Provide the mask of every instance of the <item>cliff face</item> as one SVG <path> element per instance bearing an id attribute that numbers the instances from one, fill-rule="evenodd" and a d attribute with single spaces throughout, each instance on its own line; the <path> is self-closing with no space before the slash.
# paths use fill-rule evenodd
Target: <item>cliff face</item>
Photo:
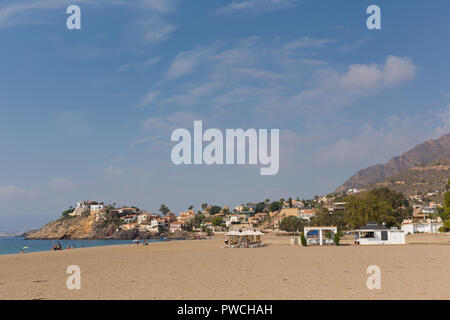
<path id="1" fill-rule="evenodd" d="M 26 239 L 63 239 L 67 238 L 76 239 L 93 239 L 97 237 L 94 231 L 94 226 L 95 222 L 93 216 L 87 215 L 89 216 L 82 216 L 55 220 L 47 224 L 40 229 L 34 231 L 30 231 L 26 233 Z"/>
<path id="2" fill-rule="evenodd" d="M 428 163 L 434 160 L 450 158 L 450 134 L 447 134 L 435 140 L 428 140 L 416 146 L 412 149 L 403 154 L 388 161 L 386 164 L 382 165 L 378 164 L 359 171 L 338 188 L 334 191 L 337 193 L 344 191 L 350 188 L 360 188 L 375 183 L 380 182 L 386 179 L 413 167 L 419 166 L 423 164 Z"/>

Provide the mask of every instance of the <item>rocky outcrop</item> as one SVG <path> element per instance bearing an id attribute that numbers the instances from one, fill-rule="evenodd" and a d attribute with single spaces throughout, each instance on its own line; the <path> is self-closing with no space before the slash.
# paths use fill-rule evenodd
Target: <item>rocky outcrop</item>
<path id="1" fill-rule="evenodd" d="M 41 229 L 27 232 L 25 237 L 28 239 L 91 239 L 97 238 L 94 229 L 95 221 L 94 217 L 90 215 L 85 216 L 71 217 L 58 219 L 51 222 L 42 227 Z"/>
<path id="2" fill-rule="evenodd" d="M 127 230 L 119 230 L 114 220 L 102 220 L 93 215 L 84 215 L 82 216 L 61 218 L 53 221 L 47 224 L 40 229 L 26 232 L 24 237 L 27 239 L 134 239 L 138 238 L 143 239 L 148 239 L 164 237 L 171 239 L 185 239 L 193 236 L 193 234 L 186 232 L 182 232 L 158 234 L 146 232 L 141 232 L 137 229 Z"/>

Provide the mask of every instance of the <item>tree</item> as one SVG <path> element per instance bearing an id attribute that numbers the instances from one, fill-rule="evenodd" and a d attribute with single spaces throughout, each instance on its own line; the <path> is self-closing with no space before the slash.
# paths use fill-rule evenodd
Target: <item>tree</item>
<path id="1" fill-rule="evenodd" d="M 207 207 L 208 209 L 208 204 L 207 203 L 203 203 L 202 205 L 201 203 L 202 210 L 205 211 L 206 211 Z"/>
<path id="2" fill-rule="evenodd" d="M 220 217 L 214 217 L 211 221 L 213 226 L 219 226 L 223 223 L 223 219 Z"/>
<path id="3" fill-rule="evenodd" d="M 292 208 L 293 206 L 292 198 L 290 196 L 288 200 L 289 204 L 289 207 Z"/>
<path id="4" fill-rule="evenodd" d="M 275 201 L 270 204 L 269 210 L 272 211 L 272 212 L 281 210 L 282 206 L 283 205 L 279 202 Z"/>
<path id="5" fill-rule="evenodd" d="M 265 203 L 263 202 L 261 202 L 257 204 L 255 208 L 255 213 L 259 213 L 264 211 L 265 207 Z"/>
<path id="6" fill-rule="evenodd" d="M 164 204 L 163 203 L 160 207 L 159 211 L 160 211 L 162 215 L 166 216 L 170 211 L 170 209 Z"/>
<path id="7" fill-rule="evenodd" d="M 219 213 L 221 211 L 221 207 L 219 206 L 213 205 L 210 209 L 210 214 L 213 215 Z"/>
<path id="8" fill-rule="evenodd" d="M 62 213 L 62 217 L 65 218 L 69 217 L 69 214 L 74 212 L 75 209 L 71 206 L 70 205 L 69 209 L 68 209 L 63 212 Z"/>
<path id="9" fill-rule="evenodd" d="M 360 227 L 370 221 L 375 221 L 380 224 L 385 223 L 388 227 L 400 224 L 405 217 L 409 216 L 411 212 L 411 208 L 405 208 L 405 199 L 402 193 L 396 192 L 384 187 L 345 197 L 346 207 L 346 222 L 353 228 Z"/>
<path id="10" fill-rule="evenodd" d="M 194 224 L 193 220 L 191 220 L 189 221 L 183 225 L 182 226 L 182 230 L 190 232 L 192 232 L 194 228 Z"/>
<path id="11" fill-rule="evenodd" d="M 193 220 L 192 220 L 195 227 L 200 227 L 200 226 L 202 223 L 205 217 L 203 214 L 199 213 L 194 216 Z"/>
<path id="12" fill-rule="evenodd" d="M 448 219 L 450 216 L 450 190 L 444 193 L 444 206 L 443 211 L 441 215 L 441 218 L 444 220 Z M 450 177 L 449 180 L 447 187 L 450 187 Z"/>
<path id="13" fill-rule="evenodd" d="M 192 210 L 194 207 L 195 206 L 191 205 L 188 207 L 188 210 Z"/>
<path id="14" fill-rule="evenodd" d="M 294 216 L 284 217 L 283 219 L 280 223 L 279 228 L 284 231 L 291 232 L 297 232 L 303 230 L 304 224 L 302 219 Z"/>
<path id="15" fill-rule="evenodd" d="M 443 226 L 439 228 L 439 231 L 442 232 L 449 232 L 450 230 L 450 220 L 448 220 L 444 222 Z"/>
<path id="16" fill-rule="evenodd" d="M 331 215 L 327 208 L 321 206 L 317 211 L 314 217 L 311 218 L 311 225 L 318 226 L 335 226 L 339 229 L 343 229 L 347 226 L 346 215 L 345 211 L 341 210 L 334 211 Z"/>

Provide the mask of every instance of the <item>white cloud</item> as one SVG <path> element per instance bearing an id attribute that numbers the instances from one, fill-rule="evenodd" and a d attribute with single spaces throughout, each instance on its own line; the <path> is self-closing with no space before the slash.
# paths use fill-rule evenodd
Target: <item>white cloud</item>
<path id="1" fill-rule="evenodd" d="M 171 12 L 175 10 L 175 1 L 171 0 L 140 0 L 141 4 L 149 9 L 166 13 Z"/>
<path id="2" fill-rule="evenodd" d="M 337 67 L 330 66 L 327 61 L 320 59 L 320 55 L 327 44 L 334 42 L 334 40 L 307 37 L 286 41 L 255 36 L 247 38 L 233 44 L 217 41 L 210 44 L 179 53 L 172 62 L 161 85 L 170 84 L 170 96 L 166 97 L 162 96 L 158 97 L 158 106 L 167 105 L 171 107 L 196 107 L 208 105 L 212 113 L 225 112 L 229 109 L 242 108 L 253 111 L 265 118 L 280 118 L 280 110 L 292 115 L 327 114 L 332 110 L 350 106 L 358 99 L 376 94 L 382 90 L 403 84 L 414 79 L 417 69 L 411 58 L 405 57 L 387 56 L 384 63 L 350 64 L 343 73 Z M 191 76 L 189 82 L 174 83 L 174 80 L 187 75 Z"/>
<path id="3" fill-rule="evenodd" d="M 442 113 L 425 115 L 414 117 L 406 117 L 392 116 L 385 119 L 384 123 L 377 128 L 370 124 L 366 124 L 359 128 L 352 137 L 340 139 L 331 145 L 320 147 L 317 152 L 317 159 L 322 164 L 331 162 L 336 165 L 345 164 L 358 168 L 360 168 L 379 163 L 383 163 L 395 156 L 402 154 L 416 145 L 428 139 L 437 138 L 450 131 L 450 104 L 449 108 Z"/>
<path id="4" fill-rule="evenodd" d="M 306 37 L 303 38 L 301 38 L 293 40 L 287 43 L 285 46 L 286 49 L 291 49 L 312 48 L 319 48 L 323 47 L 328 44 L 336 41 L 333 39 L 318 39 Z"/>
<path id="5" fill-rule="evenodd" d="M 48 17 L 43 18 L 43 14 L 50 10 L 61 9 L 69 5 L 73 4 L 73 0 L 20 0 L 16 1 L 9 1 L 0 8 L 0 28 L 9 27 L 20 25 L 42 24 L 49 23 Z M 166 16 L 175 10 L 176 2 L 172 0 L 138 0 L 137 4 L 141 11 L 145 13 L 146 19 L 139 20 L 138 24 L 141 30 L 144 41 L 148 44 L 152 44 L 167 40 L 171 34 L 177 27 L 166 20 Z M 124 0 L 78 0 L 77 4 L 100 6 L 109 6 L 113 5 L 126 7 L 131 5 L 136 6 L 136 2 L 132 2 Z"/>
<path id="6" fill-rule="evenodd" d="M 38 193 L 37 192 L 33 190 L 29 190 L 18 187 L 14 185 L 11 185 L 7 186 L 0 186 L 0 197 L 3 198 L 9 198 L 28 197 L 34 196 Z"/>
<path id="7" fill-rule="evenodd" d="M 276 10 L 293 8 L 299 5 L 300 1 L 298 0 L 243 0 L 239 1 L 234 1 L 227 5 L 220 8 L 215 12 L 218 14 L 228 14 L 232 13 L 241 12 L 260 13 L 263 12 Z"/>
<path id="8" fill-rule="evenodd" d="M 311 109 L 324 109 L 337 108 L 350 105 L 357 99 L 375 94 L 381 90 L 387 88 L 394 87 L 414 79 L 417 68 L 409 57 L 396 57 L 391 55 L 386 58 L 384 65 L 379 65 L 374 63 L 368 64 L 354 64 L 349 66 L 347 71 L 341 75 L 336 71 L 331 69 L 327 70 L 319 70 L 316 75 L 315 84 L 309 88 L 301 91 L 291 99 L 292 106 L 301 106 Z"/>
<path id="9" fill-rule="evenodd" d="M 158 62 L 160 61 L 160 57 L 154 57 L 142 62 L 136 62 L 125 64 L 120 67 L 118 71 L 121 72 L 132 68 L 147 67 L 154 65 Z"/>
<path id="10" fill-rule="evenodd" d="M 214 51 L 216 47 L 212 46 L 210 47 L 199 47 L 185 52 L 179 53 L 171 64 L 166 74 L 166 78 L 173 79 L 192 73 L 201 62 L 202 60 L 207 59 Z"/>
<path id="11" fill-rule="evenodd" d="M 174 128 L 187 128 L 192 127 L 195 120 L 201 120 L 203 119 L 193 112 L 183 111 L 178 111 L 173 113 L 172 113 L 167 116 L 154 117 L 150 117 L 144 120 L 141 124 L 143 130 L 150 131 L 155 131 L 162 129 L 167 130 L 171 130 Z"/>
<path id="12" fill-rule="evenodd" d="M 140 25 L 142 29 L 142 37 L 145 42 L 149 44 L 153 44 L 161 42 L 167 40 L 170 36 L 178 27 L 173 24 L 166 21 L 156 16 L 154 16 L 147 19 L 140 21 Z"/>
<path id="13" fill-rule="evenodd" d="M 447 108 L 444 110 L 438 112 L 437 115 L 441 120 L 441 124 L 437 126 L 435 130 L 435 138 L 441 136 L 450 132 L 450 103 L 448 103 Z"/>
<path id="14" fill-rule="evenodd" d="M 130 143 L 130 146 L 134 147 L 135 146 L 147 143 L 152 142 L 159 139 L 159 137 L 157 136 L 149 136 L 151 137 L 146 137 L 134 140 Z"/>

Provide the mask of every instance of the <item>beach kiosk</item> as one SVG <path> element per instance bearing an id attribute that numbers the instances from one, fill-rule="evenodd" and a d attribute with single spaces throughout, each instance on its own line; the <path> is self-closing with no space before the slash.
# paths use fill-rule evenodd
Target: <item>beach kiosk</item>
<path id="1" fill-rule="evenodd" d="M 251 230 L 240 231 L 236 231 L 232 230 L 225 234 L 228 240 L 227 247 L 234 248 L 247 248 L 262 247 L 263 243 L 261 237 L 263 234 L 259 230 L 255 231 Z"/>
<path id="2" fill-rule="evenodd" d="M 329 245 L 334 244 L 334 237 L 337 232 L 337 227 L 333 226 L 324 226 L 322 227 L 304 227 L 304 234 L 307 241 L 307 245 Z M 324 237 L 327 233 L 330 237 Z"/>
<path id="3" fill-rule="evenodd" d="M 358 244 L 363 245 L 383 245 L 387 244 L 389 245 L 402 244 L 406 244 L 405 236 L 405 232 L 396 228 L 389 228 L 384 225 L 380 226 L 375 222 L 370 222 L 366 225 L 356 230 L 358 237 Z"/>

